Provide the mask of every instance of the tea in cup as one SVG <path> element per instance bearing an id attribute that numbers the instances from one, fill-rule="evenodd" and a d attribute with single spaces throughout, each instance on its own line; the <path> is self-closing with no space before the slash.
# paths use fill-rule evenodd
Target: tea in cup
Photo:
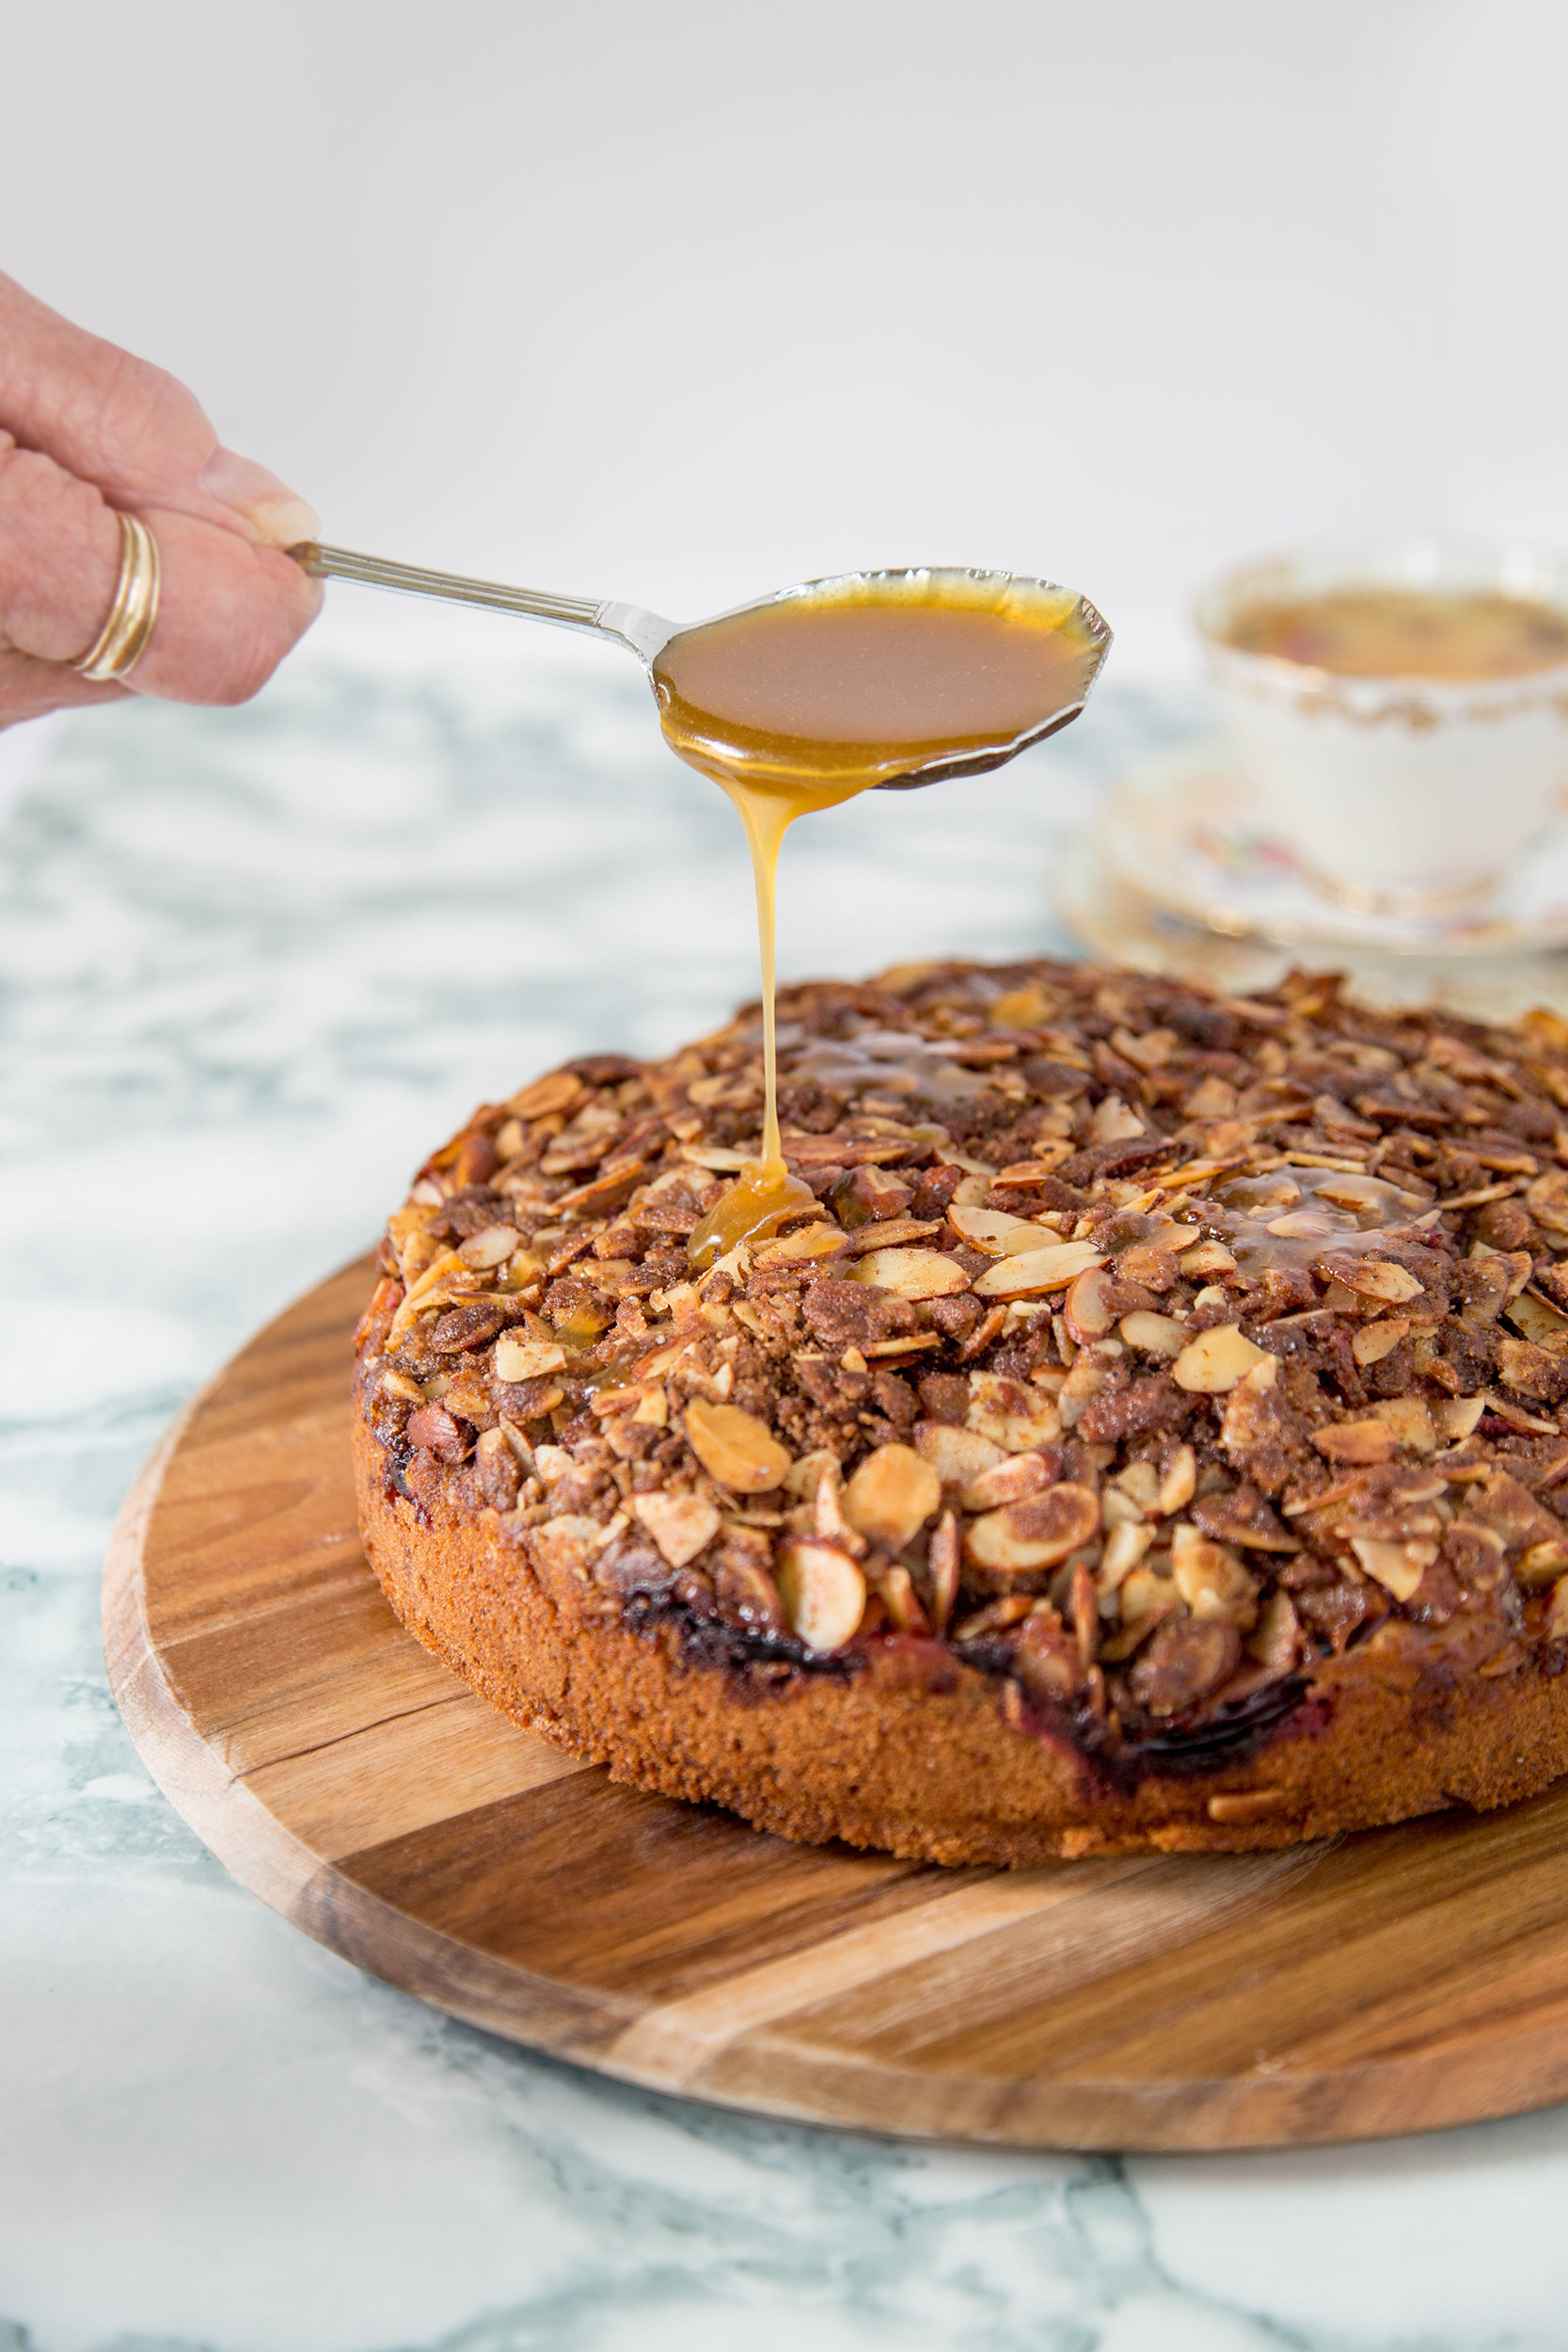
<path id="1" fill-rule="evenodd" d="M 1208 669 L 1262 825 L 1291 850 L 1309 881 L 1342 903 L 1409 913 L 1491 889 L 1553 814 L 1568 783 L 1568 558 L 1518 548 L 1473 548 L 1411 541 L 1321 548 L 1236 572 L 1209 590 L 1196 609 Z"/>

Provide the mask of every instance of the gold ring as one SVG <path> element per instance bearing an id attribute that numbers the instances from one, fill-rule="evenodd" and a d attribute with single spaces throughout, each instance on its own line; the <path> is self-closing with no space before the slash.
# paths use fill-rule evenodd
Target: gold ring
<path id="1" fill-rule="evenodd" d="M 105 682 L 125 679 L 146 650 L 156 621 L 160 601 L 161 571 L 157 542 L 146 523 L 123 512 L 119 516 L 122 550 L 120 569 L 111 608 L 103 628 L 89 648 L 68 665 L 92 682 Z"/>

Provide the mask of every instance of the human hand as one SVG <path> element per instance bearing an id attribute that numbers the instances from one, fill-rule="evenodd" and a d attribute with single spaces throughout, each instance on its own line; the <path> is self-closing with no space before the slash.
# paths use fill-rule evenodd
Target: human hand
<path id="1" fill-rule="evenodd" d="M 318 534 L 314 513 L 265 469 L 224 448 L 194 396 L 171 375 L 71 325 L 0 273 L 0 727 L 56 707 L 119 699 L 131 691 L 198 704 L 235 705 L 256 692 L 316 615 L 323 588 L 281 549 Z M 163 583 L 156 627 L 129 685 L 88 682 L 67 665 L 95 642 L 110 609 L 121 565 L 121 534 L 117 509 L 142 517 L 158 542 Z"/>

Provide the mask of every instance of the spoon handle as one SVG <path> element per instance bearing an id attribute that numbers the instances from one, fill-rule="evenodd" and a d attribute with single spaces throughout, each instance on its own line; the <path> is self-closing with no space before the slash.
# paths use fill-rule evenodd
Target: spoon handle
<path id="1" fill-rule="evenodd" d="M 533 618 L 610 639 L 634 652 L 646 665 L 673 633 L 675 625 L 645 609 L 616 601 L 574 597 L 441 573 L 314 542 L 301 542 L 286 551 L 312 576 L 341 579 L 400 593 L 483 607 L 514 616 Z"/>

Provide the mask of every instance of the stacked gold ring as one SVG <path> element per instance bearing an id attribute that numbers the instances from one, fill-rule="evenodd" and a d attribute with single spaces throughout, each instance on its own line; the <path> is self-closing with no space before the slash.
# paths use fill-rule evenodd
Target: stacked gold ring
<path id="1" fill-rule="evenodd" d="M 157 619 L 162 574 L 156 540 L 148 526 L 136 517 L 121 513 L 119 517 L 121 535 L 121 564 L 113 602 L 103 630 L 87 651 L 69 665 L 88 680 L 105 682 L 125 679 L 145 651 Z"/>

